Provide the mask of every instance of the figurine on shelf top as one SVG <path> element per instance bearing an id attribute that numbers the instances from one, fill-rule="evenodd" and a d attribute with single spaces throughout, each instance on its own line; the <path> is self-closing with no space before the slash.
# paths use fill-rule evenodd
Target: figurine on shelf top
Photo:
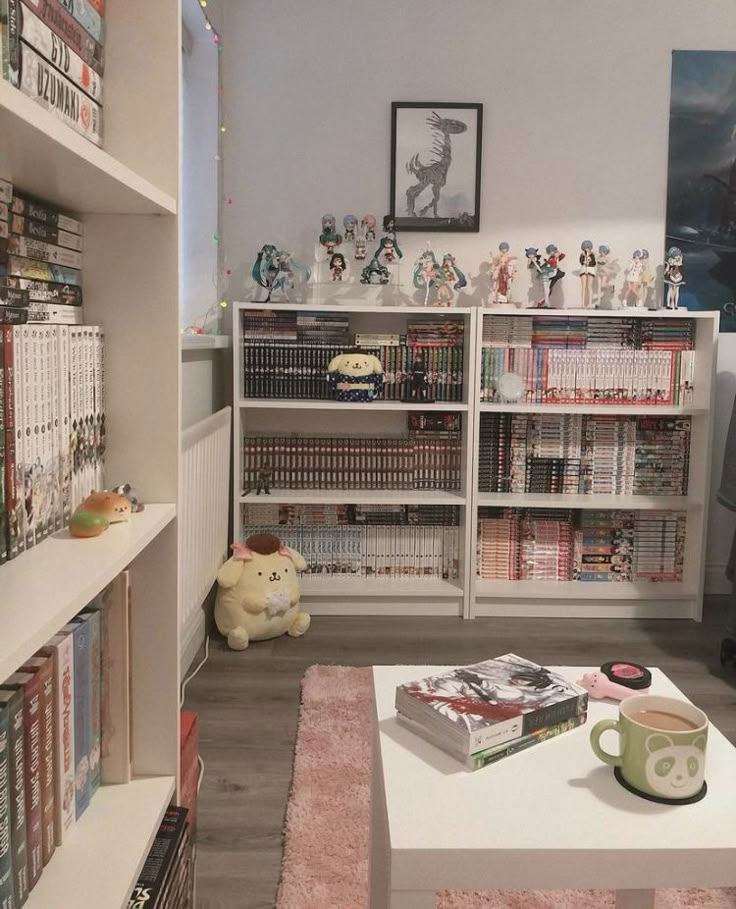
<path id="1" fill-rule="evenodd" d="M 625 271 L 625 282 L 622 291 L 622 301 L 624 308 L 629 308 L 629 299 L 633 296 L 635 301 L 633 306 L 641 306 L 641 288 L 643 268 L 642 257 L 642 253 L 640 249 L 633 250 L 631 261 Z"/>
<path id="2" fill-rule="evenodd" d="M 556 271 L 549 263 L 547 259 L 543 260 L 537 248 L 533 247 L 525 248 L 525 256 L 527 260 L 527 266 L 531 274 L 532 280 L 538 280 L 542 282 L 544 298 L 534 303 L 534 307 L 539 308 L 549 308 L 549 304 L 551 288 L 551 283 Z"/>
<path id="3" fill-rule="evenodd" d="M 408 400 L 413 401 L 430 402 L 429 383 L 425 363 L 421 354 L 418 354 L 413 361 L 410 376 L 410 386 Z"/>
<path id="4" fill-rule="evenodd" d="M 266 302 L 270 301 L 274 293 L 279 293 L 285 301 L 289 303 L 289 292 L 294 286 L 294 270 L 302 270 L 305 274 L 305 281 L 309 280 L 311 273 L 310 269 L 294 260 L 292 254 L 271 244 L 264 244 L 258 254 L 252 270 L 252 276 L 257 285 L 267 290 Z"/>
<path id="5" fill-rule="evenodd" d="M 593 243 L 589 240 L 584 240 L 581 245 L 581 252 L 579 257 L 580 267 L 579 275 L 581 280 L 581 308 L 590 308 L 593 304 L 593 289 L 596 273 L 596 258 L 593 249 Z"/>
<path id="6" fill-rule="evenodd" d="M 642 248 L 641 253 L 641 306 L 648 308 L 650 292 L 654 285 L 655 280 L 655 276 L 650 267 L 650 261 L 648 249 Z"/>
<path id="7" fill-rule="evenodd" d="M 391 275 L 388 267 L 380 262 L 377 257 L 378 251 L 361 271 L 360 283 L 365 284 L 380 284 L 384 285 L 389 283 Z"/>
<path id="8" fill-rule="evenodd" d="M 431 249 L 427 249 L 416 259 L 413 275 L 413 284 L 418 289 L 424 289 L 425 293 L 424 298 L 424 305 L 428 305 L 430 292 L 433 287 L 437 287 L 445 278 L 440 273 L 440 268 L 434 253 Z"/>
<path id="9" fill-rule="evenodd" d="M 403 254 L 395 237 L 386 234 L 381 237 L 378 248 L 374 254 L 373 258 L 388 264 L 392 264 L 397 259 L 403 258 Z"/>
<path id="10" fill-rule="evenodd" d="M 517 258 L 510 254 L 510 246 L 506 241 L 499 243 L 498 252 L 491 257 L 490 268 L 491 302 L 496 305 L 509 302 L 511 284 L 515 273 Z"/>
<path id="11" fill-rule="evenodd" d="M 372 214 L 365 214 L 361 221 L 361 231 L 367 241 L 375 240 L 376 236 L 376 223 L 377 225 L 376 217 Z"/>
<path id="12" fill-rule="evenodd" d="M 680 287 L 685 284 L 683 269 L 683 255 L 681 250 L 677 247 L 672 246 L 668 251 L 664 269 L 664 282 L 667 287 L 666 304 L 666 308 L 674 310 L 679 309 L 679 299 Z"/>
<path id="13" fill-rule="evenodd" d="M 441 270 L 444 280 L 440 285 L 438 289 L 438 304 L 450 306 L 452 305 L 454 291 L 459 291 L 467 285 L 467 280 L 464 274 L 457 265 L 455 257 L 450 253 L 446 253 L 443 257 Z"/>
<path id="14" fill-rule="evenodd" d="M 345 258 L 342 253 L 337 252 L 332 254 L 329 267 L 332 273 L 332 281 L 343 281 L 343 275 L 346 270 L 347 266 Z"/>
<path id="15" fill-rule="evenodd" d="M 596 264 L 597 278 L 597 293 L 596 308 L 613 308 L 614 278 L 617 271 L 617 263 L 610 260 L 610 249 L 607 245 L 603 244 L 598 247 L 598 251 Z"/>
<path id="16" fill-rule="evenodd" d="M 555 244 L 550 244 L 545 248 L 546 256 L 544 263 L 551 269 L 549 283 L 549 295 L 551 296 L 555 286 L 566 274 L 559 267 L 559 263 L 564 259 L 566 254 L 560 251 Z"/>
<path id="17" fill-rule="evenodd" d="M 366 245 L 366 241 L 365 237 L 361 235 L 356 235 L 354 243 L 354 256 L 356 260 L 365 260 L 367 252 Z"/>
<path id="18" fill-rule="evenodd" d="M 356 236 L 356 228 L 358 223 L 356 215 L 348 214 L 343 217 L 344 236 L 345 242 L 354 241 Z"/>

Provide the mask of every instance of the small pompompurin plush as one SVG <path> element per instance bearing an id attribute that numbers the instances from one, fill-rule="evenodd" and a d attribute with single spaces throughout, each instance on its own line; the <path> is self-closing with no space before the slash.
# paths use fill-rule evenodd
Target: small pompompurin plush
<path id="1" fill-rule="evenodd" d="M 236 650 L 245 650 L 251 641 L 267 640 L 286 633 L 292 637 L 299 637 L 307 631 L 311 621 L 309 613 L 299 610 L 300 596 L 297 573 L 306 569 L 306 562 L 299 552 L 284 545 L 276 536 L 269 534 L 257 534 L 249 537 L 244 544 L 232 544 L 233 555 L 221 568 L 217 575 L 218 589 L 215 606 L 215 621 L 220 633 L 226 637 L 229 648 Z"/>
<path id="2" fill-rule="evenodd" d="M 328 367 L 328 378 L 335 400 L 349 402 L 365 402 L 375 400 L 382 392 L 385 380 L 383 367 L 379 358 L 360 348 L 355 348 L 333 358 Z"/>
<path id="3" fill-rule="evenodd" d="M 69 530 L 71 536 L 82 538 L 96 537 L 105 531 L 111 523 L 127 522 L 132 512 L 132 506 L 130 500 L 123 495 L 112 492 L 102 491 L 98 492 L 93 491 L 75 511 L 71 519 Z"/>

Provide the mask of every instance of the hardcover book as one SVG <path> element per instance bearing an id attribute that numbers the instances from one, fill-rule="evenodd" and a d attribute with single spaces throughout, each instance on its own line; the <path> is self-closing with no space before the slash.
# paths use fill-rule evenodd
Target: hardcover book
<path id="1" fill-rule="evenodd" d="M 28 659 L 20 671 L 35 673 L 40 682 L 41 698 L 41 725 L 40 734 L 41 768 L 42 835 L 43 865 L 48 864 L 55 850 L 56 845 L 54 819 L 55 811 L 54 784 L 54 749 L 55 733 L 54 710 L 55 695 L 53 661 L 53 657 L 48 654 Z"/>
<path id="2" fill-rule="evenodd" d="M 9 709 L 10 789 L 10 814 L 11 820 L 10 841 L 12 856 L 13 889 L 16 909 L 20 909 L 27 901 L 29 889 L 25 785 L 24 692 L 21 682 L 13 682 L 13 676 L 0 689 L 0 697 L 7 701 Z"/>
<path id="3" fill-rule="evenodd" d="M 100 714 L 101 702 L 101 613 L 99 609 L 91 606 L 86 608 L 78 617 L 85 620 L 89 627 L 89 684 L 90 698 L 88 715 L 89 755 L 89 776 L 90 800 L 100 787 L 100 764 L 101 742 Z"/>
<path id="4" fill-rule="evenodd" d="M 62 632 L 72 633 L 74 642 L 74 736 L 75 776 L 75 815 L 78 821 L 88 807 L 90 798 L 89 713 L 91 699 L 89 661 L 90 639 L 90 628 L 87 622 L 76 620 L 63 627 Z"/>
<path id="5" fill-rule="evenodd" d="M 102 689 L 101 716 L 101 783 L 106 784 L 119 784 L 129 782 L 131 777 L 130 736 L 129 632 L 130 614 L 130 572 L 124 571 L 119 574 L 104 591 L 102 597 Z"/>
<path id="6" fill-rule="evenodd" d="M 0 692 L 0 909 L 14 909 L 14 900 L 12 866 L 10 793 L 10 703 L 12 695 L 8 692 L 5 696 Z"/>
<path id="7" fill-rule="evenodd" d="M 514 654 L 507 654 L 497 658 L 451 670 L 397 687 L 395 709 L 410 719 L 422 724 L 454 751 L 467 756 L 494 746 L 499 746 L 545 727 L 552 726 L 587 712 L 588 694 L 584 689 L 568 681 L 560 675 Z"/>
<path id="8" fill-rule="evenodd" d="M 74 773 L 74 666 L 73 633 L 55 635 L 44 650 L 53 653 L 55 689 L 54 709 L 55 725 L 54 756 L 54 782 L 55 804 L 54 818 L 56 845 L 62 845 L 75 820 Z"/>
<path id="9" fill-rule="evenodd" d="M 172 806 L 167 809 L 150 851 L 128 904 L 128 909 L 163 909 L 162 895 L 175 868 L 175 861 L 185 830 L 188 812 L 186 808 Z"/>
<path id="10" fill-rule="evenodd" d="M 29 890 L 32 890 L 40 877 L 43 869 L 43 849 L 42 748 L 42 677 L 37 673 L 19 672 L 10 677 L 10 682 L 22 684 L 24 694 L 24 712 L 23 716 L 25 761 L 24 770 L 24 779 L 26 810 L 27 862 Z"/>

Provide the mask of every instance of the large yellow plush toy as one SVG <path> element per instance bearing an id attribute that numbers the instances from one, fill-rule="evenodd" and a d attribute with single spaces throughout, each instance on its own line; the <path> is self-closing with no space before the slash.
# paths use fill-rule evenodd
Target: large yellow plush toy
<path id="1" fill-rule="evenodd" d="M 299 610 L 300 596 L 297 573 L 306 568 L 306 562 L 300 553 L 284 545 L 276 536 L 269 534 L 257 534 L 249 537 L 244 544 L 232 544 L 233 556 L 221 567 L 217 577 L 219 587 L 215 605 L 215 621 L 221 634 L 227 638 L 228 647 L 235 650 L 245 650 L 251 641 L 267 640 L 286 633 L 293 637 L 299 637 L 307 631 L 311 621 L 309 613 Z"/>

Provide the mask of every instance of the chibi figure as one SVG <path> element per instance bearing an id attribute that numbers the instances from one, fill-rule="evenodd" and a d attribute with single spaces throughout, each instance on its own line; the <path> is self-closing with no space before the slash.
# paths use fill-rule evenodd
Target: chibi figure
<path id="1" fill-rule="evenodd" d="M 358 235 L 355 237 L 354 248 L 354 256 L 356 260 L 364 260 L 366 257 L 366 238 L 362 235 Z"/>
<path id="2" fill-rule="evenodd" d="M 552 275 L 552 269 L 545 259 L 544 262 L 537 248 L 530 247 L 525 249 L 525 256 L 527 260 L 527 267 L 531 273 L 532 280 L 538 280 L 542 282 L 544 298 L 533 305 L 538 308 L 549 308 L 550 283 Z"/>
<path id="3" fill-rule="evenodd" d="M 589 308 L 593 302 L 593 286 L 596 274 L 596 258 L 593 249 L 593 243 L 589 240 L 584 240 L 581 245 L 581 252 L 579 258 L 580 265 L 581 293 L 581 308 Z"/>
<path id="4" fill-rule="evenodd" d="M 352 214 L 348 214 L 343 217 L 344 235 L 345 241 L 354 241 L 355 239 L 357 223 L 357 217 Z"/>
<path id="5" fill-rule="evenodd" d="M 385 263 L 390 264 L 394 262 L 396 258 L 400 259 L 403 258 L 403 254 L 394 236 L 384 235 L 380 239 L 378 248 L 374 254 L 374 259 L 382 259 Z"/>
<path id="6" fill-rule="evenodd" d="M 371 214 L 365 214 L 361 221 L 361 230 L 367 241 L 375 240 L 376 236 L 376 226 L 377 222 L 375 216 Z"/>
<path id="7" fill-rule="evenodd" d="M 410 376 L 410 399 L 416 401 L 429 401 L 429 385 L 423 357 L 418 356 L 413 360 Z"/>
<path id="8" fill-rule="evenodd" d="M 596 264 L 597 282 L 597 296 L 596 307 L 614 308 L 611 306 L 614 290 L 614 285 L 613 281 L 616 270 L 616 263 L 610 260 L 610 249 L 607 245 L 603 244 L 598 247 L 598 251 Z"/>
<path id="9" fill-rule="evenodd" d="M 263 465 L 258 468 L 257 472 L 256 495 L 260 495 L 262 491 L 266 495 L 271 495 L 270 488 L 273 471 L 270 462 L 266 461 Z"/>
<path id="10" fill-rule="evenodd" d="M 444 277 L 440 273 L 440 268 L 433 251 L 428 249 L 420 255 L 416 261 L 413 274 L 413 283 L 416 288 L 425 290 L 424 305 L 428 304 L 430 291 L 432 287 L 438 286 L 442 282 Z"/>
<path id="11" fill-rule="evenodd" d="M 654 286 L 655 276 L 650 268 L 649 253 L 647 249 L 642 248 L 641 253 L 641 275 L 640 306 L 648 308 L 648 304 L 650 293 L 650 289 Z"/>
<path id="12" fill-rule="evenodd" d="M 332 281 L 343 281 L 343 275 L 346 269 L 346 260 L 342 253 L 337 253 L 333 253 L 330 259 L 330 269 L 332 273 Z"/>
<path id="13" fill-rule="evenodd" d="M 623 307 L 629 307 L 629 299 L 632 295 L 635 299 L 634 307 L 640 305 L 641 301 L 641 282 L 643 269 L 642 264 L 642 255 L 641 250 L 637 249 L 632 252 L 632 259 L 625 273 L 625 282 L 622 294 Z"/>
<path id="14" fill-rule="evenodd" d="M 440 284 L 438 291 L 438 303 L 449 306 L 452 305 L 453 295 L 453 291 L 459 291 L 467 285 L 467 280 L 464 274 L 457 266 L 455 258 L 452 254 L 446 253 L 443 257 L 441 269 L 443 280 Z"/>
<path id="15" fill-rule="evenodd" d="M 362 269 L 360 283 L 365 284 L 388 284 L 390 280 L 390 272 L 387 266 L 379 262 L 378 257 L 378 249 L 367 266 Z"/>
<path id="16" fill-rule="evenodd" d="M 322 231 L 319 238 L 320 244 L 326 248 L 329 254 L 333 252 L 336 246 L 339 246 L 342 242 L 342 235 L 336 232 L 336 223 L 335 216 L 331 214 L 325 214 L 322 218 Z"/>
<path id="17" fill-rule="evenodd" d="M 546 256 L 544 263 L 551 269 L 549 280 L 549 294 L 550 296 L 556 284 L 564 277 L 565 273 L 559 268 L 559 264 L 565 257 L 565 253 L 561 252 L 554 244 L 550 244 L 545 248 Z"/>
<path id="18" fill-rule="evenodd" d="M 510 245 L 506 242 L 501 242 L 497 253 L 491 257 L 490 268 L 491 300 L 494 304 L 509 303 L 510 288 L 515 272 L 517 258 L 510 254 Z"/>
<path id="19" fill-rule="evenodd" d="M 680 287 L 685 284 L 684 275 L 682 268 L 683 262 L 683 258 L 682 251 L 676 247 L 671 247 L 668 251 L 664 271 L 664 282 L 667 287 L 666 308 L 676 310 L 679 306 L 679 299 Z"/>

